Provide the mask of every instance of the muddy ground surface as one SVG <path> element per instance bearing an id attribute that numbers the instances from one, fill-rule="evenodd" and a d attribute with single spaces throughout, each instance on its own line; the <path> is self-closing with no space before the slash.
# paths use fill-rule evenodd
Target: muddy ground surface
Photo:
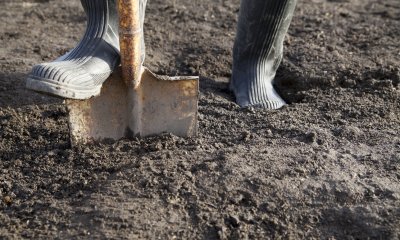
<path id="1" fill-rule="evenodd" d="M 146 21 L 147 65 L 156 72 L 174 75 L 200 74 L 201 78 L 199 138 L 186 139 L 166 134 L 159 137 L 108 142 L 72 148 L 69 142 L 66 110 L 61 100 L 27 91 L 24 87 L 24 79 L 34 64 L 54 59 L 74 46 L 85 29 L 85 18 L 78 0 L 2 0 L 0 13 L 0 239 L 40 238 L 205 239 L 288 239 L 311 238 L 336 239 L 400 239 L 400 46 L 400 2 L 396 0 L 300 0 L 285 45 L 285 56 L 278 73 L 277 84 L 285 99 L 291 104 L 279 110 L 272 111 L 238 108 L 227 85 L 230 75 L 231 57 L 239 0 L 149 0 Z"/>

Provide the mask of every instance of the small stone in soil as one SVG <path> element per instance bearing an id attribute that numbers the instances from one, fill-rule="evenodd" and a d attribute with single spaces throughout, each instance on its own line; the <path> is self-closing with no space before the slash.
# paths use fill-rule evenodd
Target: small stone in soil
<path id="1" fill-rule="evenodd" d="M 3 198 L 3 202 L 8 205 L 10 205 L 12 202 L 12 200 L 10 196 L 6 196 Z"/>

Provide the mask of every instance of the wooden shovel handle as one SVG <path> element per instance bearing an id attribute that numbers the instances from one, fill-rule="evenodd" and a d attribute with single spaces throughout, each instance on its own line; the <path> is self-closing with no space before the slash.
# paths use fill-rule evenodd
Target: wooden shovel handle
<path id="1" fill-rule="evenodd" d="M 139 0 L 118 0 L 119 24 L 120 49 L 122 69 L 122 74 L 124 82 L 130 87 L 136 88 L 140 85 L 141 71 L 141 36 L 143 33 L 140 23 Z"/>

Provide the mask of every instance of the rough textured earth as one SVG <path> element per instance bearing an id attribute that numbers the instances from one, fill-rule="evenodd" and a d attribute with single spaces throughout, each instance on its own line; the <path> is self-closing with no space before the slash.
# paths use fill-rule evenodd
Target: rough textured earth
<path id="1" fill-rule="evenodd" d="M 40 238 L 205 239 L 287 239 L 312 238 L 335 239 L 400 239 L 400 227 L 400 4 L 399 0 L 300 0 L 285 45 L 285 56 L 277 76 L 277 85 L 284 98 L 291 104 L 279 110 L 240 109 L 234 102 L 227 83 L 230 77 L 231 57 L 239 0 L 149 0 L 146 22 L 147 65 L 157 72 L 172 75 L 199 74 L 201 78 L 201 95 L 198 139 L 185 139 L 170 135 L 141 139 L 125 140 L 71 148 L 69 141 L 66 110 L 61 100 L 24 90 L 24 78 L 35 63 L 54 59 L 74 46 L 84 32 L 85 18 L 78 0 L 3 0 L 0 11 L 0 239 Z"/>

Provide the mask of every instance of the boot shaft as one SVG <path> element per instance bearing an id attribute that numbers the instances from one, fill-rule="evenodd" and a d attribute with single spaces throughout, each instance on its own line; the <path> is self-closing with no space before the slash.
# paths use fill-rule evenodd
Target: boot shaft
<path id="1" fill-rule="evenodd" d="M 283 41 L 289 27 L 297 1 L 298 0 L 242 0 L 240 6 L 239 19 L 237 29 L 237 33 L 234 48 L 234 60 L 243 59 L 255 61 L 259 61 L 269 59 L 275 59 L 282 54 Z"/>
<path id="2" fill-rule="evenodd" d="M 238 104 L 242 106 L 254 106 L 272 109 L 278 108 L 284 105 L 284 101 L 275 90 L 273 86 L 273 81 L 282 58 L 283 52 L 283 42 L 292 18 L 297 0 L 241 0 L 237 30 L 233 53 L 233 61 L 232 76 L 230 86 L 234 93 Z"/>
<path id="3" fill-rule="evenodd" d="M 80 0 L 87 17 L 87 28 L 84 39 L 85 38 L 102 37 L 104 40 L 119 51 L 119 21 L 117 5 L 117 0 Z M 147 0 L 139 0 L 140 16 L 141 26 L 142 30 L 144 21 L 146 4 L 147 4 Z M 144 53 L 145 49 L 144 38 L 142 34 L 142 52 Z M 104 32 L 102 36 L 97 36 L 103 33 Z"/>

